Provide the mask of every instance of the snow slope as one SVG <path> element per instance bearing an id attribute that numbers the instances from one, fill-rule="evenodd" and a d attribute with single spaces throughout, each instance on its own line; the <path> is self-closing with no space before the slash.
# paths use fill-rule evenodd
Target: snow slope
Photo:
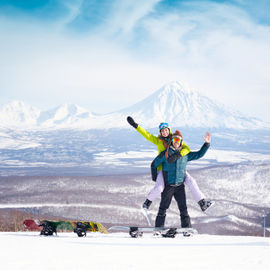
<path id="1" fill-rule="evenodd" d="M 243 269 L 248 270 L 268 270 L 270 265 L 269 257 L 270 249 L 270 238 L 197 235 L 189 238 L 178 235 L 175 239 L 161 238 L 153 238 L 151 234 L 147 234 L 143 237 L 138 239 L 134 239 L 123 233 L 116 233 L 104 235 L 97 233 L 90 233 L 84 238 L 79 238 L 73 233 L 61 233 L 56 237 L 40 237 L 37 232 L 1 233 L 0 235 L 0 243 L 1 251 L 0 255 L 1 269 L 18 270 L 24 269 L 31 270 L 81 270 L 88 269 L 95 270 L 99 269 L 104 270 L 137 270 L 152 269 L 157 270 L 162 269 L 175 270 L 173 269 L 198 270 L 204 269 L 211 270 L 239 270 Z"/>
<path id="2" fill-rule="evenodd" d="M 149 167 L 152 161 L 157 156 L 157 151 L 154 145 L 146 140 L 131 127 L 127 129 L 87 130 L 83 131 L 73 130 L 35 131 L 17 131 L 0 129 L 0 176 L 13 175 L 31 175 L 35 174 L 58 175 L 68 174 L 87 175 L 107 174 L 123 172 L 125 173 L 136 172 L 149 172 Z M 213 130 L 212 135 L 211 148 L 203 158 L 197 161 L 190 162 L 189 167 L 194 168 L 217 165 L 232 164 L 244 162 L 258 162 L 265 163 L 270 161 L 270 132 L 261 133 L 254 131 L 243 132 L 235 131 L 217 132 Z M 202 135 L 204 135 L 206 130 L 190 130 L 183 128 L 181 130 L 185 141 L 192 150 L 198 150 L 203 142 Z M 151 133 L 157 135 L 157 129 L 149 130 Z M 38 168 L 39 171 L 33 171 L 33 168 Z M 106 170 L 104 170 L 104 164 L 106 164 Z"/>
<path id="3" fill-rule="evenodd" d="M 0 210 L 20 210 L 26 213 L 42 216 L 53 216 L 76 220 L 91 220 L 110 225 L 129 224 L 146 226 L 147 222 L 140 209 L 142 204 L 145 200 L 146 194 L 153 188 L 154 184 L 149 174 L 90 176 L 46 176 L 0 177 Z M 231 235 L 263 235 L 262 218 L 264 214 L 270 214 L 270 187 L 269 182 L 270 164 L 237 164 L 237 165 L 209 167 L 204 169 L 187 170 L 197 182 L 205 197 L 213 199 L 216 203 L 205 214 L 200 209 L 197 203 L 193 198 L 188 187 L 186 187 L 187 204 L 193 227 L 201 233 Z M 179 212 L 174 199 L 166 215 L 166 226 L 180 226 Z M 149 212 L 152 223 L 154 223 L 159 205 L 159 198 L 151 206 Z"/>

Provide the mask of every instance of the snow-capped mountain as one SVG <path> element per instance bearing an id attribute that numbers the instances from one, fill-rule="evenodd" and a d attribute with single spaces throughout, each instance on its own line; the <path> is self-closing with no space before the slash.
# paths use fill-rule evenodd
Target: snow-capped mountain
<path id="1" fill-rule="evenodd" d="M 0 126 L 7 127 L 21 127 L 25 128 L 29 127 L 36 128 L 62 128 L 71 129 L 75 128 L 84 129 L 125 128 L 129 127 L 125 119 L 129 114 L 146 128 L 157 127 L 160 122 L 164 121 L 169 122 L 171 126 L 184 127 L 208 127 L 242 129 L 251 129 L 270 128 L 270 124 L 260 121 L 259 119 L 247 117 L 238 112 L 233 111 L 221 104 L 218 104 L 210 99 L 194 91 L 188 89 L 178 82 L 173 82 L 165 85 L 160 89 L 145 99 L 130 107 L 111 113 L 103 115 L 96 115 L 83 108 L 73 104 L 65 104 L 51 110 L 42 112 L 37 109 L 24 104 L 23 102 L 13 102 L 3 106 L 0 112 Z"/>
<path id="2" fill-rule="evenodd" d="M 13 102 L 3 105 L 3 106 L 0 111 L 0 125 L 6 127 L 4 126 L 13 127 L 30 127 L 36 124 L 36 121 L 40 115 L 40 111 L 36 108 L 30 106 L 20 101 L 13 101 Z"/>
<path id="3" fill-rule="evenodd" d="M 153 122 L 156 126 L 163 121 L 168 122 L 173 126 L 200 127 L 216 127 L 240 129 L 248 129 L 263 128 L 270 125 L 255 118 L 246 117 L 239 112 L 235 112 L 221 104 L 219 104 L 204 96 L 183 86 L 180 82 L 173 82 L 168 84 L 167 84 L 147 98 L 131 107 L 120 111 L 125 115 L 130 114 L 143 123 L 144 126 L 149 126 L 153 127 Z"/>
<path id="4" fill-rule="evenodd" d="M 79 124 L 79 126 L 84 122 L 90 120 L 93 116 L 93 114 L 83 108 L 73 104 L 64 104 L 60 106 L 51 110 L 45 111 L 46 112 L 41 112 L 39 117 L 38 118 L 36 123 L 38 126 L 49 127 L 55 126 L 64 127 L 72 126 L 73 127 Z"/>
<path id="5" fill-rule="evenodd" d="M 5 105 L 4 105 L 0 111 L 0 124 L 2 127 L 19 128 L 70 128 L 83 127 L 87 128 L 88 124 L 96 117 L 86 109 L 74 104 L 64 104 L 50 110 L 45 111 L 41 111 L 38 109 L 30 106 L 26 104 L 21 101 L 14 101 Z"/>

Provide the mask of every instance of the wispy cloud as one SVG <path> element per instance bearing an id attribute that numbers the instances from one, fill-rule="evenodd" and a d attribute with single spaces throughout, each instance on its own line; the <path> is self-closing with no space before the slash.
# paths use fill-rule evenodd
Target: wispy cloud
<path id="1" fill-rule="evenodd" d="M 133 1 L 117 0 L 119 1 L 114 1 L 112 13 L 110 15 L 108 19 L 109 24 L 105 26 L 110 28 L 109 32 L 116 34 L 120 33 L 127 34 L 134 32 L 134 28 L 138 25 L 143 18 L 146 17 L 153 12 L 155 5 L 162 0 L 153 0 L 145 1 L 143 0 Z"/>
<path id="2" fill-rule="evenodd" d="M 32 5 L 27 1 L 1 1 L 0 6 L 0 89 L 2 99 L 27 98 L 32 102 L 39 99 L 41 95 L 54 95 L 54 102 L 74 102 L 89 107 L 90 110 L 109 111 L 117 109 L 124 102 L 128 105 L 138 101 L 171 80 L 182 80 L 211 97 L 232 104 L 241 110 L 248 112 L 256 110 L 256 115 L 266 119 L 269 101 L 270 43 L 270 20 L 266 15 L 270 9 L 268 1 L 257 1 L 255 6 L 251 0 L 211 1 L 192 1 L 142 0 L 134 1 L 122 0 L 110 1 L 61 0 L 57 1 L 31 1 Z M 107 101 L 108 91 L 114 92 L 111 99 Z M 66 92 L 69 92 L 70 100 L 67 100 Z M 265 98 L 260 98 L 257 93 Z"/>
<path id="3" fill-rule="evenodd" d="M 70 24 L 80 16 L 82 12 L 82 8 L 83 2 L 85 0 L 75 0 L 73 1 L 63 1 L 62 3 L 64 7 L 65 7 L 67 11 L 65 15 L 59 20 L 57 20 L 57 25 L 58 31 L 60 31 L 67 27 Z"/>

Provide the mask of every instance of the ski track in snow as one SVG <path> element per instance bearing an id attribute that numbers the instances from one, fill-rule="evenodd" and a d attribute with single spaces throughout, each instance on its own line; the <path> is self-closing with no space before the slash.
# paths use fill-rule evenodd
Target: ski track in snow
<path id="1" fill-rule="evenodd" d="M 241 270 L 239 269 L 252 270 L 256 269 L 263 270 L 268 270 L 270 265 L 269 257 L 270 247 L 270 239 L 259 237 L 225 236 L 196 235 L 192 237 L 184 237 L 180 235 L 173 239 L 169 238 L 153 238 L 152 234 L 146 234 L 141 238 L 134 239 L 129 237 L 128 233 L 114 233 L 108 234 L 92 233 L 88 233 L 87 237 L 79 238 L 73 233 L 60 233 L 56 236 L 49 237 L 39 236 L 39 232 L 0 232 L 0 243 L 1 251 L 0 255 L 1 265 L 1 269 L 18 270 L 24 269 L 31 270 L 70 270 L 99 269 L 122 270 L 165 269 L 172 270 L 176 269 L 195 270 L 199 269 L 216 270 Z"/>

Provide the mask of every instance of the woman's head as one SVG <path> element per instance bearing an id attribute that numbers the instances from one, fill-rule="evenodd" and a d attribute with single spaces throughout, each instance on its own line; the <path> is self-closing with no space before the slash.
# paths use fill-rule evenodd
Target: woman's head
<path id="1" fill-rule="evenodd" d="M 170 128 L 168 124 L 169 123 L 162 122 L 164 123 L 160 123 L 159 128 L 161 136 L 165 138 L 169 136 L 170 134 Z"/>

